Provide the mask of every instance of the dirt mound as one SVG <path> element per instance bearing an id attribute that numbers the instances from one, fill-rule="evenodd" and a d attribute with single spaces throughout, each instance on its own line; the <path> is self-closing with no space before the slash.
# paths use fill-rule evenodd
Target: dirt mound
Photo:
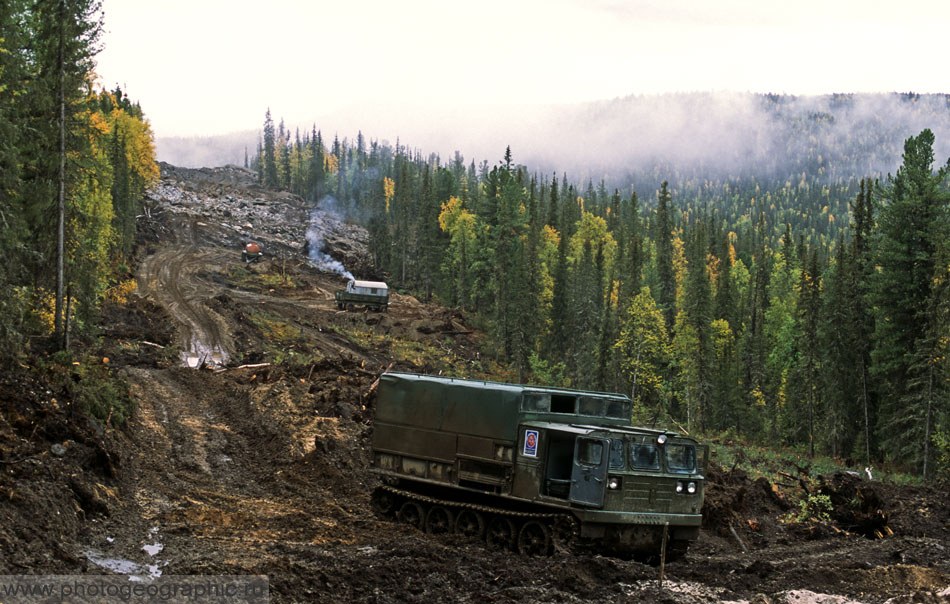
<path id="1" fill-rule="evenodd" d="M 714 462 L 707 467 L 705 497 L 703 509 L 703 525 L 705 529 L 715 531 L 722 536 L 729 536 L 730 527 L 758 531 L 762 525 L 791 509 L 792 505 L 778 487 L 761 477 L 753 481 L 743 469 L 726 470 Z"/>
<path id="2" fill-rule="evenodd" d="M 883 485 L 864 480 L 857 475 L 846 473 L 838 473 L 828 477 L 822 477 L 818 492 L 829 497 L 832 506 L 831 517 L 841 529 L 859 534 L 866 537 L 879 539 L 894 532 L 888 527 L 887 499 L 890 499 L 885 492 Z"/>
<path id="3" fill-rule="evenodd" d="M 5 369 L 0 386 L 0 550 L 3 554 L 0 569 L 4 574 L 74 571 L 84 568 L 80 544 L 91 524 L 108 517 L 121 506 L 119 492 L 122 482 L 128 479 L 120 438 L 84 414 L 73 412 L 66 393 L 58 391 L 21 368 L 11 367 Z"/>

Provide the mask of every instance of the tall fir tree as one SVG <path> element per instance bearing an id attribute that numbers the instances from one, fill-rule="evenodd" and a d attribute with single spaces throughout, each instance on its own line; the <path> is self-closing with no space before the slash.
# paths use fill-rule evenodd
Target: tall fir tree
<path id="1" fill-rule="evenodd" d="M 263 131 L 263 176 L 262 185 L 266 187 L 274 188 L 278 186 L 277 152 L 277 141 L 274 124 L 271 115 L 270 109 L 268 108 L 265 115 L 265 119 Z"/>
<path id="2" fill-rule="evenodd" d="M 672 212 L 672 198 L 667 181 L 664 181 L 658 194 L 658 203 L 656 211 L 654 237 L 656 248 L 656 262 L 659 281 L 658 303 L 663 310 L 668 331 L 673 327 L 676 311 L 675 305 L 676 287 L 673 271 L 673 259 L 672 234 L 673 225 Z"/>
<path id="3" fill-rule="evenodd" d="M 938 271 L 936 261 L 947 244 L 949 194 L 944 181 L 950 173 L 950 162 L 934 173 L 934 134 L 927 128 L 917 136 L 908 138 L 904 145 L 903 163 L 894 177 L 876 189 L 881 206 L 877 235 L 874 241 L 876 268 L 873 281 L 873 298 L 877 311 L 874 336 L 873 369 L 881 381 L 883 395 L 878 426 L 881 442 L 889 456 L 911 461 L 925 475 L 929 470 L 931 444 L 928 437 L 932 427 L 934 400 L 945 386 L 934 382 L 934 369 L 941 335 L 935 330 L 935 277 Z"/>

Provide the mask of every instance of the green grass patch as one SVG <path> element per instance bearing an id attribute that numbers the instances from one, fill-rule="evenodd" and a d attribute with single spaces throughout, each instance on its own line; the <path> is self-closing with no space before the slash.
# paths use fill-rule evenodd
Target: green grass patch
<path id="1" fill-rule="evenodd" d="M 864 475 L 864 464 L 859 464 L 859 467 L 849 468 L 839 459 L 820 455 L 810 458 L 805 448 L 790 448 L 786 447 L 772 448 L 754 444 L 739 443 L 726 435 L 724 438 L 712 437 L 699 439 L 710 444 L 712 460 L 716 461 L 726 469 L 739 468 L 747 472 L 752 479 L 764 477 L 774 484 L 788 479 L 779 473 L 789 474 L 797 478 L 805 469 L 809 478 L 813 480 L 820 475 L 826 475 L 847 471 L 857 471 Z M 886 466 L 879 466 L 871 464 L 872 479 L 903 485 L 922 484 L 921 478 Z"/>
<path id="2" fill-rule="evenodd" d="M 300 342 L 302 337 L 302 332 L 299 328 L 264 311 L 256 310 L 249 315 L 250 320 L 261 332 L 263 336 L 269 344 L 284 346 Z"/>
<path id="3" fill-rule="evenodd" d="M 285 273 L 273 272 L 267 272 L 249 269 L 248 267 L 239 265 L 230 267 L 228 274 L 229 279 L 246 288 L 251 289 L 271 289 L 275 288 L 294 289 L 299 288 L 299 283 L 291 276 Z"/>
<path id="4" fill-rule="evenodd" d="M 378 333 L 361 325 L 337 324 L 328 327 L 359 348 L 382 350 L 386 351 L 392 360 L 413 364 L 420 371 L 467 379 L 479 379 L 497 381 L 512 381 L 511 371 L 493 360 L 483 358 L 475 363 L 459 356 L 453 350 L 454 343 L 451 338 L 418 340 L 410 338 Z"/>
<path id="5" fill-rule="evenodd" d="M 310 350 L 303 330 L 298 326 L 258 309 L 249 314 L 249 319 L 260 331 L 265 342 L 263 351 L 270 361 L 276 364 L 294 367 L 310 365 L 319 361 L 326 357 L 317 351 Z"/>

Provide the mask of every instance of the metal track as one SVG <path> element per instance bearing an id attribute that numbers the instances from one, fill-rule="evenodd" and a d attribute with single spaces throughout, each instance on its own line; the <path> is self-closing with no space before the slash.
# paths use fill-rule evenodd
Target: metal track
<path id="1" fill-rule="evenodd" d="M 460 502 L 453 500 L 444 500 L 417 494 L 416 492 L 402 490 L 386 485 L 380 485 L 379 488 L 394 494 L 410 499 L 430 504 L 434 504 L 469 509 L 481 512 L 512 517 L 537 519 L 538 518 L 555 519 L 563 517 L 574 521 L 574 517 L 566 513 L 539 513 L 521 512 L 470 503 Z"/>

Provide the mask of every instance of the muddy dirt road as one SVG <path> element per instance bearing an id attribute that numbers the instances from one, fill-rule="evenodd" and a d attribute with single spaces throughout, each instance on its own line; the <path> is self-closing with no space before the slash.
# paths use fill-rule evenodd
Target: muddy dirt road
<path id="1" fill-rule="evenodd" d="M 201 365 L 218 366 L 225 364 L 229 357 L 228 350 L 232 347 L 227 336 L 228 330 L 222 317 L 202 303 L 220 293 L 222 288 L 197 277 L 196 273 L 208 266 L 216 259 L 220 262 L 223 252 L 203 253 L 194 245 L 183 246 L 177 245 L 167 247 L 143 260 L 139 276 L 139 290 L 165 309 L 178 323 L 181 335 L 181 351 L 183 364 L 194 369 Z"/>
<path id="2" fill-rule="evenodd" d="M 137 403 L 137 412 L 122 429 L 105 426 L 65 427 L 62 413 L 38 406 L 28 421 L 0 415 L 0 444 L 21 447 L 3 459 L 20 458 L 27 442 L 71 442 L 63 458 L 39 454 L 36 462 L 0 466 L 0 572 L 108 572 L 109 561 L 125 561 L 135 574 L 267 574 L 274 602 L 850 602 L 950 602 L 950 559 L 950 506 L 943 492 L 839 478 L 826 487 L 858 503 L 871 500 L 886 514 L 891 535 L 869 540 L 842 519 L 823 523 L 787 523 L 790 506 L 776 486 L 716 467 L 708 478 L 707 525 L 685 559 L 667 566 L 667 581 L 659 587 L 657 567 L 586 553 L 560 553 L 547 559 L 488 550 L 454 535 L 427 536 L 414 529 L 376 519 L 371 510 L 368 449 L 373 417 L 372 383 L 385 368 L 471 376 L 495 370 L 481 353 L 481 341 L 460 313 L 396 295 L 388 313 L 337 311 L 331 294 L 344 280 L 309 264 L 301 249 L 311 212 L 301 200 L 275 196 L 247 185 L 242 174 L 189 179 L 189 171 L 178 170 L 153 201 L 136 274 L 140 296 L 113 310 L 103 354 L 124 378 Z M 327 223 L 326 234 L 358 264 L 366 257 L 349 225 Z M 243 265 L 239 250 L 251 232 L 269 254 L 261 264 Z M 35 399 L 50 400 L 37 386 Z"/>

